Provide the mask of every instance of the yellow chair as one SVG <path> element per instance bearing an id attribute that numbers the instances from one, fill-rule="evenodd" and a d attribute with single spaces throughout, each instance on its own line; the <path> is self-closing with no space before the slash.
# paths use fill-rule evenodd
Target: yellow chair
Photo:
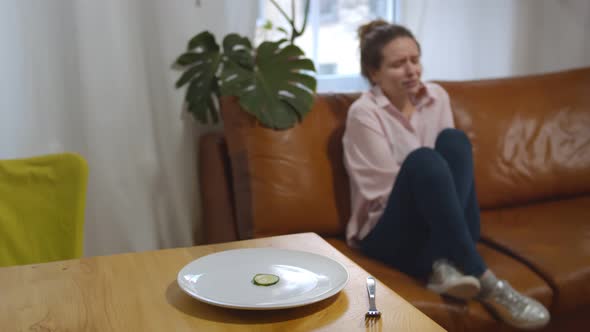
<path id="1" fill-rule="evenodd" d="M 84 236 L 83 229 L 88 169 L 86 161 L 80 156 L 72 153 L 63 153 L 22 159 L 0 160 L 0 266 L 29 264 L 82 257 Z"/>

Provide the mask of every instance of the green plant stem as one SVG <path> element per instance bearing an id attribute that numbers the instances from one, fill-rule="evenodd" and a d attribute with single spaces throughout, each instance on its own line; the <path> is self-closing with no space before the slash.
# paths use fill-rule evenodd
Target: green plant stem
<path id="1" fill-rule="evenodd" d="M 291 9 L 292 17 L 291 17 L 293 24 L 293 28 L 295 28 L 296 17 L 295 6 L 295 0 L 291 0 Z"/>
<path id="2" fill-rule="evenodd" d="M 293 21 L 283 9 L 278 4 L 275 0 L 270 0 L 273 5 L 275 6 L 288 22 L 293 28 L 295 26 Z"/>
<path id="3" fill-rule="evenodd" d="M 306 28 L 306 27 L 308 20 L 309 12 L 310 0 L 306 0 L 305 9 L 305 13 L 303 25 L 301 31 L 302 34 Z"/>
<path id="4" fill-rule="evenodd" d="M 275 0 L 270 0 L 273 5 L 278 9 L 281 14 L 287 21 L 291 27 L 291 34 L 290 43 L 293 44 L 295 39 L 303 34 L 306 28 L 308 20 L 309 12 L 310 0 L 306 0 L 305 6 L 304 17 L 304 21 L 302 26 L 300 30 L 296 29 L 295 19 L 296 15 L 295 6 L 295 0 L 291 0 L 291 5 L 292 17 L 289 16 Z"/>
<path id="5" fill-rule="evenodd" d="M 298 36 L 303 35 L 304 31 L 305 31 L 306 27 L 308 21 L 309 11 L 310 0 L 306 0 L 304 12 L 304 21 L 301 29 L 298 33 Z"/>

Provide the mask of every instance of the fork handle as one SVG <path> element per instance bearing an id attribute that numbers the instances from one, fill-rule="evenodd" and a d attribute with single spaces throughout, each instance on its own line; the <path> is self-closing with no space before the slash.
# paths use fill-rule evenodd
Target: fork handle
<path id="1" fill-rule="evenodd" d="M 375 297 L 376 283 L 374 278 L 370 276 L 368 277 L 367 278 L 367 288 L 369 300 L 369 310 L 374 310 L 376 311 Z"/>

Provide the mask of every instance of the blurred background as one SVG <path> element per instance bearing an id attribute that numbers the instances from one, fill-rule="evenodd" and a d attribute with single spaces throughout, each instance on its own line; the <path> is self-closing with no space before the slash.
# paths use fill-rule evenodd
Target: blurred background
<path id="1" fill-rule="evenodd" d="M 200 242 L 201 213 L 197 169 L 197 140 L 200 134 L 222 127 L 199 125 L 183 113 L 184 91 L 173 88 L 180 73 L 170 66 L 184 50 L 189 39 L 203 30 L 210 30 L 219 40 L 228 32 L 237 32 L 260 42 L 274 36 L 262 28 L 267 19 L 277 26 L 288 27 L 268 0 L 100 0 L 0 0 L 0 159 L 17 158 L 64 151 L 78 152 L 87 160 L 90 168 L 86 212 L 85 255 L 98 255 L 192 245 Z M 590 0 L 312 0 L 308 29 L 298 43 L 315 62 L 318 70 L 319 91 L 360 91 L 367 87 L 359 75 L 357 27 L 370 19 L 381 18 L 406 25 L 415 33 L 422 46 L 425 79 L 464 80 L 531 74 L 585 66 L 590 66 Z M 302 19 L 302 0 L 296 0 L 297 21 Z M 289 10 L 291 0 L 278 0 Z"/>

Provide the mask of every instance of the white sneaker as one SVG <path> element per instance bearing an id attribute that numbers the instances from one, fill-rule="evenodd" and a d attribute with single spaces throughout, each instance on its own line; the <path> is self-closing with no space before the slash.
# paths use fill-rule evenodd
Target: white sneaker
<path id="1" fill-rule="evenodd" d="M 550 319 L 550 315 L 547 309 L 539 302 L 529 297 L 523 295 L 516 291 L 504 280 L 498 280 L 494 288 L 485 295 L 478 298 L 484 305 L 490 309 L 502 320 L 506 323 L 514 327 L 527 330 L 540 328 L 546 326 Z"/>
<path id="2" fill-rule="evenodd" d="M 429 279 L 427 286 L 428 289 L 434 292 L 465 300 L 473 299 L 477 296 L 481 288 L 479 280 L 472 276 L 466 276 L 458 270 L 446 260 L 437 260 L 433 265 L 433 271 Z"/>

